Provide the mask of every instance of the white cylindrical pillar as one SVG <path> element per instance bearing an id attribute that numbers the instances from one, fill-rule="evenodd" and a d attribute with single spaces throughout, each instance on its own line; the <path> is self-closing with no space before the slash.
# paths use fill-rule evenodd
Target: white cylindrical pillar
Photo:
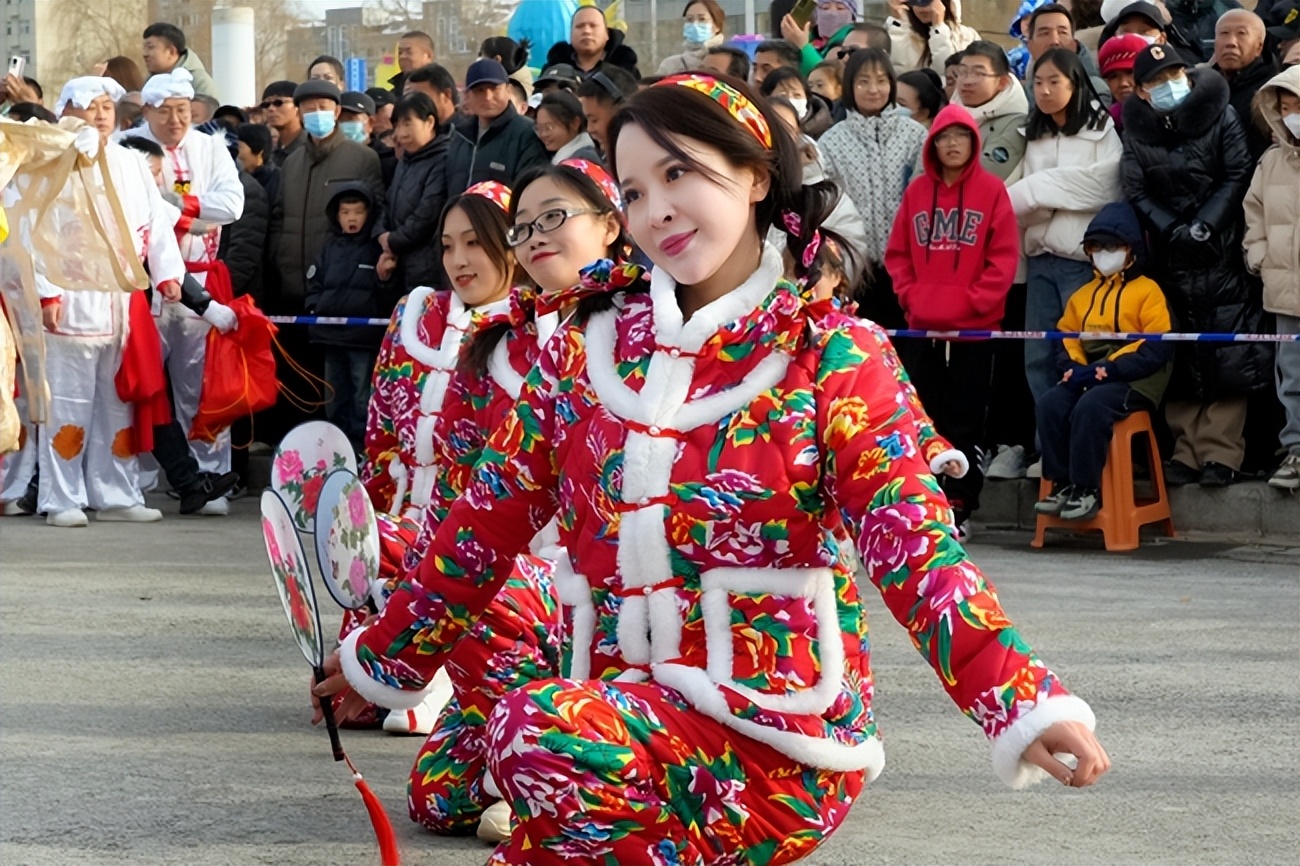
<path id="1" fill-rule="evenodd" d="M 257 103 L 255 47 L 255 14 L 253 9 L 248 7 L 213 8 L 212 15 L 212 45 L 211 72 L 219 98 L 223 103 L 244 107 Z"/>

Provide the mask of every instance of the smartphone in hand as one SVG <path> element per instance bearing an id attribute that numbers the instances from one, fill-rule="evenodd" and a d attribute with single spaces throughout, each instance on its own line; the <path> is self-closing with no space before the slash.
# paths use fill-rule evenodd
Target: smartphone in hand
<path id="1" fill-rule="evenodd" d="M 811 19 L 817 7 L 817 0 L 799 0 L 790 12 L 791 18 L 802 28 L 806 26 Z"/>

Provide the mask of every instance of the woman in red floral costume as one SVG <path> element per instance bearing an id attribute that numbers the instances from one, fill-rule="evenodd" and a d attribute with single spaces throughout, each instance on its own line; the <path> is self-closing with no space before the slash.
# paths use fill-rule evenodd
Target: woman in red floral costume
<path id="1" fill-rule="evenodd" d="M 574 646 L 569 676 L 533 682 L 505 696 L 487 722 L 488 769 L 516 815 L 512 837 L 493 852 L 493 864 L 782 864 L 805 857 L 842 823 L 853 801 L 884 766 L 883 750 L 871 711 L 872 687 L 864 609 L 836 537 L 846 531 L 889 611 L 905 626 L 950 697 L 991 739 L 994 772 L 1016 787 L 1050 776 L 1067 785 L 1089 786 L 1110 767 L 1087 703 L 1069 692 L 1008 621 L 990 585 L 957 541 L 950 508 L 919 451 L 914 420 L 874 333 L 849 321 L 829 322 L 809 308 L 823 220 L 834 199 L 829 186 L 803 187 L 795 144 L 740 82 L 690 74 L 668 78 L 632 97 L 610 124 L 609 138 L 632 235 L 657 265 L 649 284 L 584 300 L 544 348 L 510 415 L 489 440 L 471 486 L 445 518 L 420 565 L 375 622 L 344 641 L 317 695 L 356 690 L 343 703 L 410 701 L 492 600 L 532 533 L 553 515 L 585 591 L 566 624 Z M 785 229 L 805 283 L 784 281 L 780 252 L 762 242 L 773 223 Z"/>

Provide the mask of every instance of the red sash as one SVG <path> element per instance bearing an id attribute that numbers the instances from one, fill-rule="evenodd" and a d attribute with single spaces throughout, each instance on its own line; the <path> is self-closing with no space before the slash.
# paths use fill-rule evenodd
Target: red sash
<path id="1" fill-rule="evenodd" d="M 170 404 L 167 397 L 160 337 L 144 292 L 135 292 L 131 295 L 128 313 L 127 334 L 120 366 L 115 378 L 115 385 L 119 398 L 124 402 L 132 404 L 135 454 L 150 451 L 153 447 L 153 429 L 155 425 L 168 423 L 171 418 Z"/>

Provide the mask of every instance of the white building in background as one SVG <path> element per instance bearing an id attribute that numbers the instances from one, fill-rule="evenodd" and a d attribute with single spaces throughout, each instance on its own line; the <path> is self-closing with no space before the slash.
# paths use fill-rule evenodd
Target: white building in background
<path id="1" fill-rule="evenodd" d="M 3 60 L 6 72 L 11 57 L 18 56 L 26 58 L 26 73 L 28 77 L 39 78 L 43 60 L 49 60 L 60 48 L 55 17 L 55 4 L 37 2 L 37 0 L 0 0 L 0 15 L 3 19 L 5 38 Z"/>

